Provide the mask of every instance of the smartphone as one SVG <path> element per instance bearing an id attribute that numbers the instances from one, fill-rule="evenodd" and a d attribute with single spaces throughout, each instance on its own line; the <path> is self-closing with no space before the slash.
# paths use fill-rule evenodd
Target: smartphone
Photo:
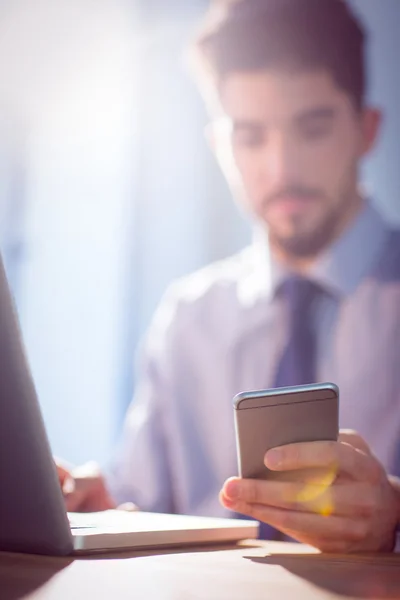
<path id="1" fill-rule="evenodd" d="M 270 471 L 264 464 L 264 457 L 267 451 L 275 447 L 302 442 L 337 440 L 339 432 L 339 388 L 331 383 L 324 383 L 284 388 L 240 393 L 233 399 L 239 476 L 248 479 L 272 479 L 299 480 L 302 475 L 299 471 L 285 472 Z"/>

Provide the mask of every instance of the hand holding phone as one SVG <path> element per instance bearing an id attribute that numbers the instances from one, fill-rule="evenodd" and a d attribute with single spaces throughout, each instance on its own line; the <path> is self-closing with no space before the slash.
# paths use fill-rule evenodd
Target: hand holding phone
<path id="1" fill-rule="evenodd" d="M 331 383 L 315 386 L 241 394 L 235 398 L 235 416 L 240 477 L 233 477 L 225 481 L 220 493 L 221 504 L 227 509 L 267 524 L 288 536 L 325 552 L 390 552 L 394 547 L 399 505 L 398 493 L 387 475 L 383 466 L 363 439 L 355 431 L 341 431 L 337 437 L 338 391 Z M 315 477 L 310 476 L 310 472 L 320 469 L 321 473 Z M 265 453 L 270 471 L 264 464 Z M 283 446 L 281 450 L 271 450 Z M 294 479 L 288 481 L 290 474 Z"/>

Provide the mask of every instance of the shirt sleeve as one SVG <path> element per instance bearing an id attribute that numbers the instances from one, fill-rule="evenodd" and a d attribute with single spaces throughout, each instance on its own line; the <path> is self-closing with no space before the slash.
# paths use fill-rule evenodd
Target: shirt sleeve
<path id="1" fill-rule="evenodd" d="M 178 313 L 172 287 L 166 294 L 159 307 L 139 353 L 136 375 L 136 383 L 134 396 L 126 416 L 121 440 L 106 476 L 107 486 L 116 503 L 134 502 L 142 511 L 174 513 L 174 504 L 170 463 L 168 456 L 168 434 L 167 430 L 168 410 L 173 392 L 172 382 L 177 343 L 174 339 L 174 332 L 178 318 Z"/>

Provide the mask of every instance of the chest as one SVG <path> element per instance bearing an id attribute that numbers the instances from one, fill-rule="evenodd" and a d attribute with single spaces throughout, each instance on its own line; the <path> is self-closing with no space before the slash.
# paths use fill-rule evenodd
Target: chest
<path id="1" fill-rule="evenodd" d="M 365 288 L 341 302 L 330 302 L 320 305 L 315 316 L 315 333 L 317 340 L 316 364 L 319 381 L 332 381 L 340 387 L 340 424 L 342 428 L 353 428 L 365 437 L 384 464 L 389 466 L 397 441 L 400 437 L 400 295 L 398 291 Z M 190 432 L 190 442 L 193 446 L 206 447 L 205 455 L 212 457 L 213 463 L 220 464 L 221 473 L 235 468 L 236 456 L 232 401 L 234 395 L 242 391 L 267 388 L 273 385 L 275 371 L 287 338 L 287 323 L 283 305 L 265 306 L 265 318 L 246 330 L 229 345 L 220 343 L 225 325 L 223 317 L 216 328 L 204 335 L 201 348 L 196 347 L 196 355 L 187 355 L 183 388 L 177 396 L 177 418 L 186 425 L 178 429 Z"/>

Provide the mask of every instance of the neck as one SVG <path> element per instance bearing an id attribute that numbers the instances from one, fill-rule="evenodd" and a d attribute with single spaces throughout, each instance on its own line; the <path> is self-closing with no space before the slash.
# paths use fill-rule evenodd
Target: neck
<path id="1" fill-rule="evenodd" d="M 331 236 L 325 245 L 319 251 L 314 254 L 306 256 L 300 256 L 290 253 L 278 243 L 271 240 L 270 245 L 271 251 L 275 259 L 287 269 L 296 273 L 305 274 L 309 271 L 319 258 L 322 252 L 328 249 L 344 232 L 347 228 L 356 218 L 361 211 L 365 203 L 364 199 L 360 195 L 356 194 L 351 206 L 342 219 L 338 219 L 337 225 L 334 229 Z"/>
<path id="2" fill-rule="evenodd" d="M 276 261 L 280 264 L 286 269 L 293 272 L 301 275 L 305 275 L 312 267 L 315 263 L 318 257 L 317 255 L 313 256 L 305 256 L 307 257 L 293 255 L 285 251 L 279 244 L 275 244 L 271 243 L 271 251 Z"/>

